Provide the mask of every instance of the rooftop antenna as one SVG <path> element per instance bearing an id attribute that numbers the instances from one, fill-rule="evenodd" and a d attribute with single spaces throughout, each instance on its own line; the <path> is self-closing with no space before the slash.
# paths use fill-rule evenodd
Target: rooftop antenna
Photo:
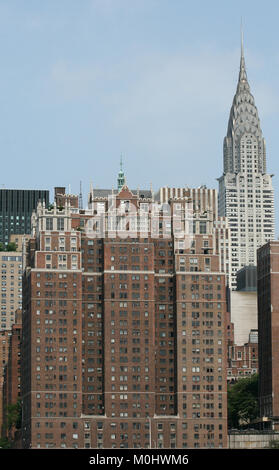
<path id="1" fill-rule="evenodd" d="M 244 45 L 243 30 L 243 25 L 242 16 L 241 19 L 241 57 L 244 57 Z"/>
<path id="2" fill-rule="evenodd" d="M 93 205 L 94 207 L 93 201 L 94 197 L 93 188 L 93 184 L 91 180 L 90 185 L 90 193 L 88 197 L 89 203 L 91 203 L 91 209 L 93 215 Z"/>

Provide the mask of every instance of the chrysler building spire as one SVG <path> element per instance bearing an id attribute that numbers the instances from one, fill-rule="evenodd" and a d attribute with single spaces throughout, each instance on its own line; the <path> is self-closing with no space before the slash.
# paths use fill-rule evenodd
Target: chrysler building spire
<path id="1" fill-rule="evenodd" d="M 238 85 L 238 89 L 241 87 L 245 89 L 246 87 L 248 91 L 249 89 L 249 85 L 248 83 L 246 69 L 245 64 L 244 51 L 243 32 L 242 27 L 241 29 L 241 52 L 240 67 Z"/>
<path id="2" fill-rule="evenodd" d="M 232 289 L 236 288 L 236 272 L 246 266 L 255 266 L 257 259 L 257 248 L 270 240 L 274 239 L 274 198 L 271 177 L 266 171 L 266 150 L 257 109 L 248 81 L 244 56 L 243 35 L 241 30 L 241 47 L 240 68 L 236 92 L 234 96 L 230 112 L 227 131 L 223 144 L 223 157 L 224 167 L 223 174 L 219 181 L 219 215 L 227 217 L 231 231 Z"/>
<path id="3" fill-rule="evenodd" d="M 239 76 L 237 86 L 232 105 L 228 125 L 227 134 L 224 140 L 224 173 L 237 173 L 241 172 L 245 169 L 247 161 L 242 159 L 240 149 L 244 142 L 245 135 L 250 134 L 256 139 L 258 148 L 257 157 L 257 171 L 263 174 L 266 172 L 266 158 L 265 141 L 263 137 L 258 112 L 253 95 L 251 94 L 250 87 L 248 82 L 244 56 L 243 35 L 241 41 L 241 52 Z"/>

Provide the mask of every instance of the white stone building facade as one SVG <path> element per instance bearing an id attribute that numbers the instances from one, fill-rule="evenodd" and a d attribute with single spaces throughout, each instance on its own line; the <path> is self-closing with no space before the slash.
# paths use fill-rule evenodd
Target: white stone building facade
<path id="1" fill-rule="evenodd" d="M 266 148 L 254 99 L 251 93 L 247 77 L 242 44 L 239 78 L 236 93 L 234 97 L 229 119 L 227 134 L 224 140 L 224 173 L 219 179 L 219 190 L 218 203 L 220 216 L 226 216 L 231 230 L 231 269 L 232 289 L 236 290 L 236 272 L 245 266 L 256 265 L 257 255 L 257 248 L 261 246 L 268 241 L 274 239 L 274 193 L 272 185 L 272 176 L 266 172 Z"/>

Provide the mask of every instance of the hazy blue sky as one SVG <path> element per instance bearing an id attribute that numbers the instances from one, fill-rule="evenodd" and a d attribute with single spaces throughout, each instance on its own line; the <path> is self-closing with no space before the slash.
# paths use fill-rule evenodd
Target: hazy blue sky
<path id="1" fill-rule="evenodd" d="M 259 112 L 263 131 L 267 144 L 267 172 L 274 173 L 275 205 L 278 220 L 279 207 L 277 203 L 279 182 L 278 135 L 279 109 L 279 34 L 278 26 L 279 6 L 277 1 L 247 1 L 129 0 L 0 0 L 0 118 L 1 186 L 8 188 L 36 188 L 51 189 L 56 185 L 70 186 L 73 192 L 78 192 L 81 179 L 85 200 L 91 179 L 95 187 L 115 187 L 121 152 L 128 185 L 132 188 L 168 185 L 176 186 L 205 184 L 210 187 L 217 187 L 216 178 L 221 175 L 223 167 L 223 139 L 226 133 L 229 113 L 238 78 L 240 54 L 240 25 L 243 20 L 245 55 L 248 78 Z"/>

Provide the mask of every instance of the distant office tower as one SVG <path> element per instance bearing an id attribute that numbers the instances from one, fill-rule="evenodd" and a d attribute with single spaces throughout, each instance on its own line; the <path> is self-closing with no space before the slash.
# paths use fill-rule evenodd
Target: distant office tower
<path id="1" fill-rule="evenodd" d="M 50 211 L 41 203 L 33 217 L 33 236 L 29 242 L 24 280 L 22 374 L 23 420 L 23 447 L 149 448 L 227 447 L 226 365 L 226 274 L 220 267 L 220 241 L 211 219 L 204 211 L 191 212 L 191 199 L 187 197 L 176 198 L 163 207 L 152 199 L 152 193 L 139 190 L 131 192 L 125 184 L 119 191 L 90 190 L 88 210 L 81 210 L 71 206 L 70 200 L 65 199 L 63 208 L 55 205 Z M 195 226 L 195 234 L 190 236 L 186 228 L 191 221 Z"/>
<path id="2" fill-rule="evenodd" d="M 197 188 L 181 187 L 183 188 L 170 187 L 166 186 L 160 188 L 158 192 L 155 195 L 155 199 L 163 203 L 167 203 L 170 199 L 172 200 L 184 198 L 190 198 L 192 202 L 193 206 L 193 210 L 200 213 L 207 212 L 211 214 L 212 220 L 218 220 L 218 195 L 216 189 L 208 188 L 204 185 Z"/>
<path id="3" fill-rule="evenodd" d="M 219 215 L 227 217 L 231 231 L 232 279 L 232 289 L 236 289 L 236 272 L 245 266 L 256 265 L 257 255 L 257 248 L 274 238 L 274 194 L 272 184 L 272 176 L 266 173 L 266 152 L 265 141 L 263 137 L 257 110 L 247 79 L 242 42 L 239 78 L 236 92 L 231 109 L 227 132 L 224 142 L 224 173 L 219 179 Z"/>
<path id="4" fill-rule="evenodd" d="M 49 190 L 34 190 L 0 189 L 0 243 L 7 246 L 11 234 L 31 234 L 31 219 L 32 211 L 36 209 L 39 200 L 44 201 L 48 206 L 49 200 Z"/>
<path id="5" fill-rule="evenodd" d="M 279 299 L 278 295 L 279 275 L 279 241 L 270 241 L 258 250 L 258 267 L 257 271 L 258 283 L 258 324 L 259 346 L 259 395 L 260 415 L 266 428 L 279 430 L 279 376 L 278 372 L 279 356 L 278 340 L 279 336 Z"/>
<path id="6" fill-rule="evenodd" d="M 204 223 L 199 224 L 198 231 L 202 234 L 206 233 L 206 227 L 209 222 L 211 224 L 211 228 L 216 235 L 216 242 L 219 247 L 220 255 L 220 270 L 226 273 L 227 279 L 226 284 L 228 288 L 231 288 L 231 235 L 229 225 L 227 219 L 224 217 L 218 217 L 218 193 L 216 189 L 207 188 L 204 184 L 203 186 L 196 188 L 183 188 L 161 187 L 155 195 L 155 200 L 160 202 L 162 204 L 167 203 L 171 200 L 174 201 L 182 198 L 186 198 L 191 201 L 193 212 L 197 213 L 206 218 Z M 193 234 L 197 233 L 197 228 L 195 223 L 192 224 Z"/>

